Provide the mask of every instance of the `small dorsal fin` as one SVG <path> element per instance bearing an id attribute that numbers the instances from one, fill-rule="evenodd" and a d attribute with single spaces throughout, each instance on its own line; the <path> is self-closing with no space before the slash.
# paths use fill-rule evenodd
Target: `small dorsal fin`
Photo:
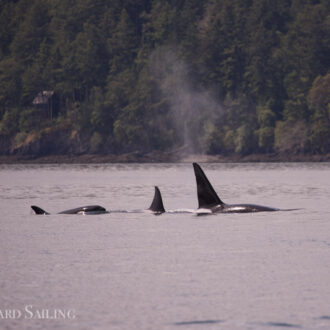
<path id="1" fill-rule="evenodd" d="M 197 191 L 199 208 L 208 208 L 212 207 L 216 205 L 222 205 L 224 204 L 220 199 L 211 184 L 201 168 L 197 163 L 193 163 L 197 186 Z"/>
<path id="2" fill-rule="evenodd" d="M 162 197 L 159 189 L 156 185 L 155 187 L 155 192 L 153 200 L 149 209 L 150 210 L 156 213 L 164 213 L 165 211 L 163 204 Z"/>
<path id="3" fill-rule="evenodd" d="M 37 206 L 32 205 L 31 207 L 35 213 L 35 214 L 42 215 L 48 215 L 49 213 Z"/>

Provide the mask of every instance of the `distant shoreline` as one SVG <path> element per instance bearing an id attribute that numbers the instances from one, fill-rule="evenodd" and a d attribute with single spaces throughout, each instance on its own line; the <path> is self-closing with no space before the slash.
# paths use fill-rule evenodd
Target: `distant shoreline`
<path id="1" fill-rule="evenodd" d="M 237 163 L 260 162 L 330 162 L 330 154 L 322 155 L 309 155 L 255 154 L 245 156 L 237 155 L 231 155 L 227 156 L 219 155 L 203 155 L 199 154 L 195 155 L 181 155 L 170 153 L 158 153 L 158 152 L 143 154 L 136 152 L 118 155 L 112 154 L 103 155 L 99 154 L 67 155 L 51 155 L 43 156 L 23 155 L 0 156 L 0 164 L 79 164 L 116 163 L 189 163 L 193 162 L 216 163 Z"/>

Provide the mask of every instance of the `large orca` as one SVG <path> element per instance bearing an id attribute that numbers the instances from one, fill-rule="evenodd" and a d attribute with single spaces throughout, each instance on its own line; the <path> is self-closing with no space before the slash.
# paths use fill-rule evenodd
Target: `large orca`
<path id="1" fill-rule="evenodd" d="M 87 206 L 84 206 L 59 212 L 58 214 L 85 214 L 83 215 L 100 214 L 109 213 L 104 207 L 97 205 L 91 205 Z M 35 214 L 40 215 L 48 215 L 51 214 L 37 206 L 33 205 L 31 207 L 35 213 Z"/>
<path id="2" fill-rule="evenodd" d="M 203 212 L 204 209 L 212 213 L 246 213 L 250 212 L 273 211 L 279 211 L 279 209 L 263 206 L 251 204 L 227 204 L 222 201 L 218 196 L 205 174 L 201 168 L 197 163 L 193 163 L 197 186 L 198 204 L 199 211 Z"/>

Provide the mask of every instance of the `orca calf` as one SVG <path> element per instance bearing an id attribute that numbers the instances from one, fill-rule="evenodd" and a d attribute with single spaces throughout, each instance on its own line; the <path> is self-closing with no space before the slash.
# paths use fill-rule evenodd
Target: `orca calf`
<path id="1" fill-rule="evenodd" d="M 279 209 L 263 206 L 251 204 L 225 204 L 218 196 L 205 174 L 201 168 L 197 163 L 193 163 L 194 171 L 196 179 L 197 186 L 198 204 L 198 208 L 200 211 L 207 210 L 205 213 L 246 213 L 251 212 L 274 211 L 279 211 Z"/>
<path id="2" fill-rule="evenodd" d="M 87 215 L 96 214 L 100 214 L 109 213 L 104 207 L 97 205 L 92 205 L 88 206 L 85 206 L 67 210 L 57 213 L 60 214 L 80 214 Z M 38 206 L 32 205 L 31 207 L 35 213 L 35 214 L 40 215 L 48 215 L 51 214 L 47 212 L 39 207 Z"/>

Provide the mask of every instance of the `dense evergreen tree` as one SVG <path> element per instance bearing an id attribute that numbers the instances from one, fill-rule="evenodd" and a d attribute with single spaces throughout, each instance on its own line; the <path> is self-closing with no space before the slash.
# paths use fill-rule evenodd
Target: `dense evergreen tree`
<path id="1" fill-rule="evenodd" d="M 2 141 L 7 140 L 8 147 L 0 152 L 9 152 L 55 132 L 69 135 L 67 152 L 118 152 L 168 150 L 182 147 L 189 152 L 202 152 L 228 154 L 235 153 L 241 154 L 279 152 L 290 153 L 330 153 L 330 26 L 329 22 L 330 4 L 325 0 L 286 0 L 275 3 L 269 0 L 179 0 L 145 0 L 141 1 L 127 0 L 24 0 L 4 1 L 0 2 L 0 133 Z M 32 103 L 41 91 L 54 91 L 56 96 Z"/>

